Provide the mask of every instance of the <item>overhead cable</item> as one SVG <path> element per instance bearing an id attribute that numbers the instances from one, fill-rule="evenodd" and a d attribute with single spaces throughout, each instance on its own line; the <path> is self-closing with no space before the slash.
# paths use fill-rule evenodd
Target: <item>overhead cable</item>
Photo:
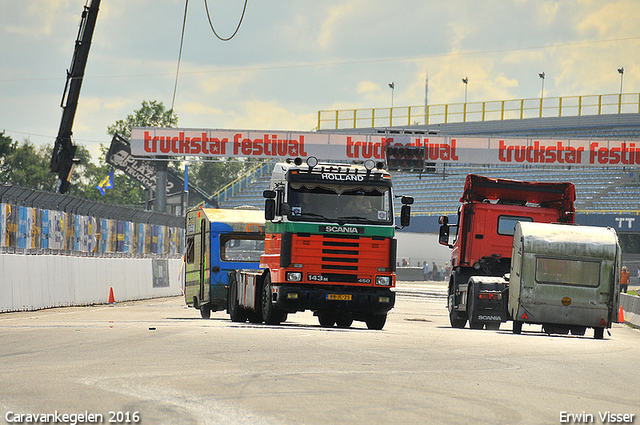
<path id="1" fill-rule="evenodd" d="M 208 1 L 204 0 L 207 17 L 211 28 L 216 37 L 222 41 L 228 41 L 232 39 L 237 33 L 243 21 L 244 16 L 245 14 L 247 3 L 248 0 L 245 0 L 242 15 L 234 32 L 231 36 L 227 38 L 223 38 L 218 35 L 211 21 L 211 19 L 208 7 Z"/>

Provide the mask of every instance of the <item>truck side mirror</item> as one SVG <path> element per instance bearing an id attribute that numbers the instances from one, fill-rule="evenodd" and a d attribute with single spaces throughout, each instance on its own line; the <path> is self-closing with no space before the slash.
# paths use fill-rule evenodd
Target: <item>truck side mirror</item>
<path id="1" fill-rule="evenodd" d="M 403 205 L 401 209 L 401 213 L 400 222 L 402 228 L 409 226 L 410 222 L 410 219 L 411 209 L 409 205 Z"/>
<path id="2" fill-rule="evenodd" d="M 275 217 L 275 199 L 266 199 L 265 204 L 265 220 L 268 221 L 272 221 Z"/>
<path id="3" fill-rule="evenodd" d="M 438 242 L 442 245 L 449 246 L 449 240 L 450 228 L 448 224 L 444 224 L 440 226 L 439 234 L 439 238 Z"/>

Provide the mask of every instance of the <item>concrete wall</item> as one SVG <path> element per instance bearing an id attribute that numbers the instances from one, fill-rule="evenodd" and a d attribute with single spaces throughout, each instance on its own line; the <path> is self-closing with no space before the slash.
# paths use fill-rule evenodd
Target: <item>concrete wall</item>
<path id="1" fill-rule="evenodd" d="M 62 306 L 73 306 L 108 303 L 110 290 L 113 287 L 115 302 L 132 300 L 178 295 L 182 294 L 178 277 L 181 259 L 155 260 L 148 258 L 123 258 L 79 257 L 59 255 L 36 255 L 0 254 L 0 312 L 32 310 Z"/>
<path id="2" fill-rule="evenodd" d="M 620 304 L 623 308 L 625 323 L 629 323 L 637 327 L 640 327 L 640 296 L 636 296 L 622 293 L 620 295 Z"/>

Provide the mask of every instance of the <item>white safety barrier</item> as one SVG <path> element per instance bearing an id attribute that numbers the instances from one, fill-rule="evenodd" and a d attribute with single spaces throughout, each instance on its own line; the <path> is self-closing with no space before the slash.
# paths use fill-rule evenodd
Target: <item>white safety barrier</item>
<path id="1" fill-rule="evenodd" d="M 179 278 L 181 259 L 121 258 L 81 257 L 58 255 L 38 255 L 0 254 L 0 312 L 32 310 L 63 306 L 77 306 L 108 303 L 112 288 L 115 302 L 179 295 L 182 293 Z"/>
<path id="2" fill-rule="evenodd" d="M 640 327 L 640 297 L 638 296 L 631 295 L 624 293 L 620 293 L 620 304 L 623 308 L 624 314 L 624 319 L 626 323 L 630 323 L 636 327 Z"/>

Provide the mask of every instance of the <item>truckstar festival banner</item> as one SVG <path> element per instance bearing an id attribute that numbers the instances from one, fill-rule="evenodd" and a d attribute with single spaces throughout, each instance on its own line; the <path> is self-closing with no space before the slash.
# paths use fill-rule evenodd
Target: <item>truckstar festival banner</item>
<path id="1" fill-rule="evenodd" d="M 131 153 L 136 157 L 196 156 L 205 158 L 224 157 L 268 158 L 308 157 L 314 156 L 322 160 L 385 160 L 385 150 L 387 146 L 424 146 L 425 161 L 437 163 L 550 165 L 611 166 L 640 166 L 640 142 L 614 140 L 558 139 L 515 139 L 472 137 L 427 136 L 404 134 L 344 134 L 334 133 L 238 130 L 157 128 L 132 128 Z"/>

